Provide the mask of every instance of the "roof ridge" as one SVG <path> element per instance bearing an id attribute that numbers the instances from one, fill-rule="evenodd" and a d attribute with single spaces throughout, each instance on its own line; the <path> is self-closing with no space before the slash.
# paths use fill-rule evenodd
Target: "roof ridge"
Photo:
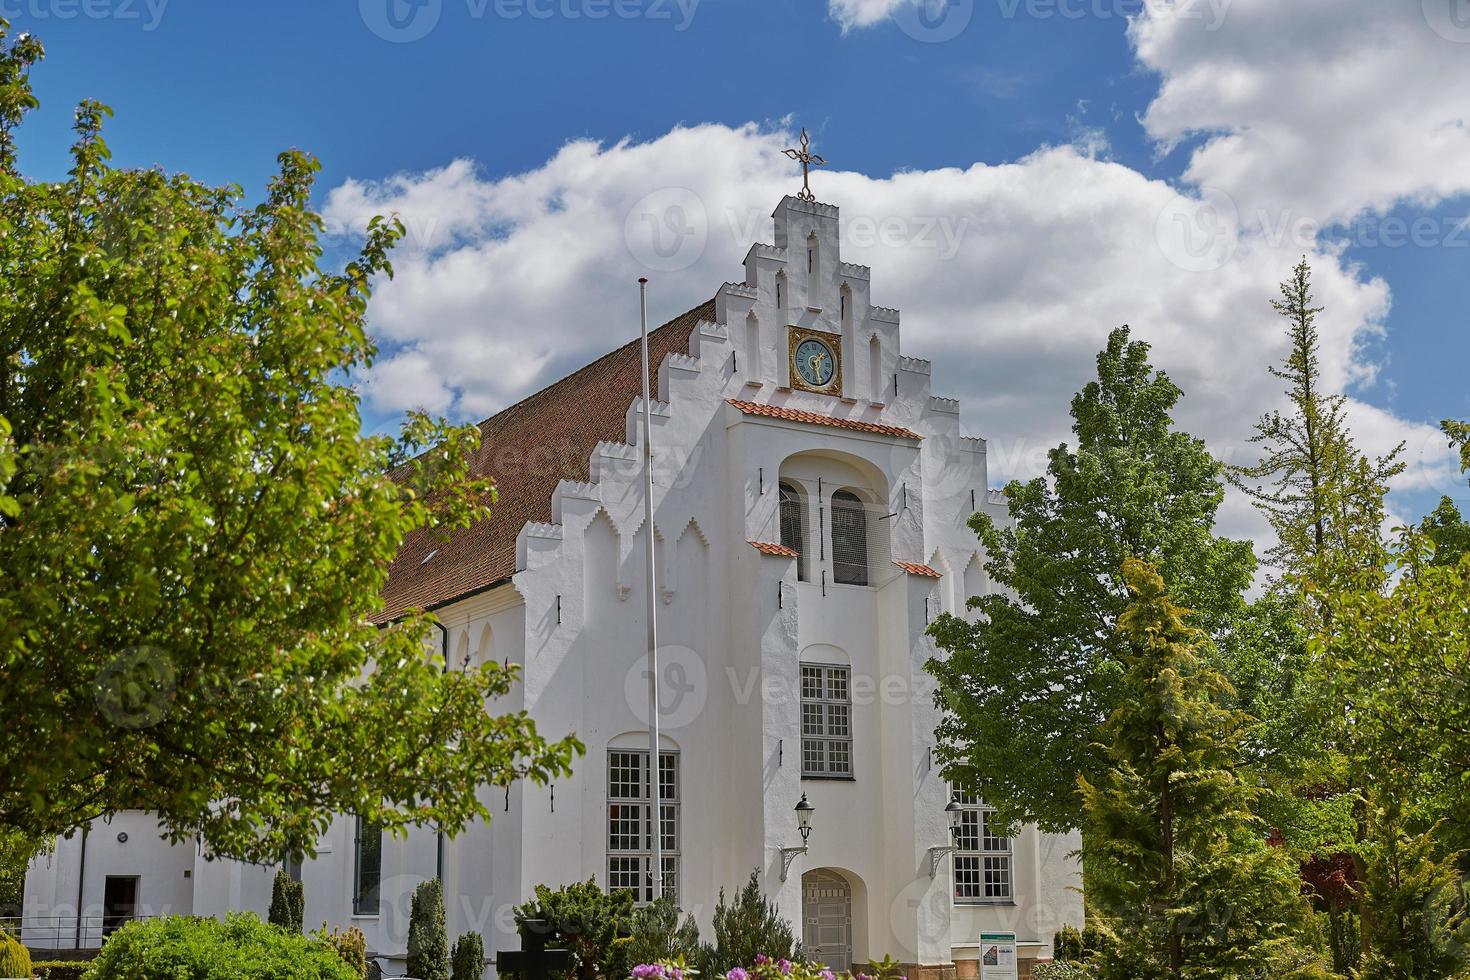
<path id="1" fill-rule="evenodd" d="M 521 399 L 477 423 L 477 427 L 483 427 L 489 423 L 519 408 L 564 384 L 571 382 L 595 368 L 607 359 L 614 357 L 625 350 L 641 343 L 641 336 L 618 347 L 606 352 L 574 371 L 525 396 Z M 710 299 L 695 306 L 650 331 L 650 340 L 657 334 L 668 329 L 677 327 L 690 316 L 709 306 L 713 312 L 714 300 Z M 659 365 L 650 362 L 650 370 L 655 376 Z M 654 391 L 655 403 L 657 399 Z"/>

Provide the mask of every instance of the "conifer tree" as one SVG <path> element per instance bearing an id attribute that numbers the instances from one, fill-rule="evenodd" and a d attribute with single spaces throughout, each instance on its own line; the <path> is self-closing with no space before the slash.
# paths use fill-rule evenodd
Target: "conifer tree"
<path id="1" fill-rule="evenodd" d="M 303 931 L 304 905 L 304 889 L 302 883 L 295 880 L 284 870 L 277 870 L 273 881 L 272 896 L 268 912 L 268 921 L 289 931 L 299 933 Z"/>
<path id="2" fill-rule="evenodd" d="M 1467 943 L 1470 939 L 1470 913 L 1456 854 L 1445 855 L 1435 839 L 1438 825 L 1417 833 L 1406 825 L 1402 808 L 1397 799 L 1376 800 L 1372 810 L 1366 886 L 1378 903 L 1372 951 L 1360 975 L 1365 980 L 1441 980 L 1459 976 L 1468 959 Z"/>
<path id="3" fill-rule="evenodd" d="M 1252 442 L 1262 447 L 1262 457 L 1254 465 L 1231 468 L 1230 480 L 1251 497 L 1270 522 L 1279 542 L 1268 553 L 1269 562 L 1288 575 L 1326 585 L 1339 576 L 1354 577 L 1355 572 L 1381 577 L 1384 565 L 1382 547 L 1376 546 L 1385 512 L 1384 498 L 1388 481 L 1403 470 L 1402 444 L 1386 456 L 1374 460 L 1358 451 L 1344 413 L 1345 396 L 1329 391 L 1320 365 L 1317 317 L 1326 308 L 1314 305 L 1309 264 L 1304 257 L 1280 286 L 1281 297 L 1271 304 L 1288 323 L 1289 353 L 1283 367 L 1270 367 L 1272 375 L 1285 382 L 1290 411 L 1271 411 L 1258 420 Z"/>
<path id="4" fill-rule="evenodd" d="M 449 953 L 442 886 L 436 877 L 422 882 L 415 891 L 412 901 L 410 927 L 407 946 L 407 970 L 409 975 L 419 980 L 450 980 Z"/>
<path id="5" fill-rule="evenodd" d="M 1098 871 L 1089 897 L 1102 909 L 1115 939 L 1098 957 L 1104 980 L 1146 980 L 1170 977 L 1227 978 L 1311 975 L 1310 956 L 1291 968 L 1283 965 L 1296 955 L 1290 931 L 1304 910 L 1295 867 L 1286 855 L 1267 845 L 1264 827 L 1250 814 L 1258 791 L 1238 777 L 1242 715 L 1219 704 L 1230 694 L 1229 682 L 1200 657 L 1207 637 L 1185 623 L 1186 611 L 1172 603 L 1156 568 L 1133 558 L 1123 568 L 1132 598 L 1117 627 L 1128 648 L 1122 659 L 1121 697 L 1100 735 L 1108 767 L 1095 781 L 1080 776 L 1078 783 L 1086 816 L 1084 862 Z"/>

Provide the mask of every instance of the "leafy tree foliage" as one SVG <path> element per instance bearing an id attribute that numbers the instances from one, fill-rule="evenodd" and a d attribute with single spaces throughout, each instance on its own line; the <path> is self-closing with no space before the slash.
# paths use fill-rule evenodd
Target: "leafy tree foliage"
<path id="1" fill-rule="evenodd" d="M 1457 565 L 1466 554 L 1470 554 L 1470 522 L 1466 521 L 1452 499 L 1443 496 L 1436 508 L 1420 523 L 1418 530 L 1434 545 L 1433 564 L 1444 566 Z"/>
<path id="2" fill-rule="evenodd" d="M 1279 964 L 1293 952 L 1289 930 L 1303 913 L 1295 867 L 1285 855 L 1265 845 L 1264 830 L 1250 812 L 1258 792 L 1234 773 L 1240 761 L 1241 714 L 1219 704 L 1229 693 L 1229 682 L 1201 659 L 1207 637 L 1185 623 L 1186 612 L 1171 601 L 1156 568 L 1130 558 L 1123 571 L 1134 598 L 1118 624 L 1127 645 L 1121 682 L 1124 695 L 1102 729 L 1109 766 L 1098 780 L 1079 777 L 1088 830 L 1083 860 L 1104 865 L 1100 901 L 1116 940 L 1099 954 L 1102 977 L 1126 980 L 1180 976 L 1226 978 L 1293 975 Z"/>
<path id="3" fill-rule="evenodd" d="M 1208 631 L 1219 632 L 1239 613 L 1255 567 L 1250 543 L 1216 537 L 1211 530 L 1224 492 L 1222 469 L 1199 440 L 1174 428 L 1171 416 L 1182 391 L 1149 363 L 1148 344 L 1133 341 L 1126 327 L 1115 330 L 1097 359 L 1097 378 L 1073 398 L 1071 410 L 1076 448 L 1063 444 L 1050 452 L 1047 476 L 1006 486 L 1009 526 L 980 513 L 970 521 L 987 554 L 986 570 L 1000 589 L 970 600 L 976 622 L 945 615 L 930 630 L 947 655 L 931 662 L 945 716 L 938 733 L 938 754 L 947 777 L 964 785 L 983 786 L 1001 821 L 1035 821 L 1048 831 L 1062 831 L 1082 824 L 1074 780 L 1079 773 L 1095 777 L 1107 766 L 1096 732 L 1119 702 L 1126 645 L 1115 626 L 1130 597 L 1120 571 L 1127 557 L 1155 562 Z"/>
<path id="4" fill-rule="evenodd" d="M 31 182 L 16 169 L 15 130 L 35 101 L 28 79 L 42 47 L 0 26 L 0 690 L 8 714 L 0 750 L 0 825 L 36 837 L 64 832 L 125 808 L 154 811 L 176 837 L 199 833 L 216 853 L 261 860 L 310 851 L 335 812 L 356 812 L 392 830 L 431 822 L 451 831 L 490 813 L 476 794 L 481 785 L 564 775 L 580 747 L 573 737 L 548 743 L 525 714 L 495 715 L 487 705 L 508 691 L 517 675 L 495 663 L 446 673 L 430 642 L 430 616 L 416 612 L 387 627 L 374 623 L 389 563 L 409 531 L 444 533 L 487 517 L 494 493 L 467 468 L 477 431 L 413 416 L 398 439 L 364 436 L 352 380 L 376 355 L 364 323 L 370 283 L 391 271 L 388 254 L 402 226 L 375 219 L 362 254 L 337 273 L 320 268 L 322 222 L 308 207 L 317 162 L 300 152 L 286 152 L 263 202 L 247 207 L 238 188 L 211 188 L 180 175 L 113 169 L 101 132 L 108 109 L 90 101 L 78 108 L 72 170 L 64 182 Z"/>
<path id="5" fill-rule="evenodd" d="M 449 948 L 446 930 L 445 910 L 442 886 L 437 877 L 418 884 L 412 899 L 410 925 L 407 946 L 407 972 L 417 980 L 450 980 Z"/>
<path id="6" fill-rule="evenodd" d="M 604 892 L 593 879 L 554 890 L 544 885 L 536 885 L 533 899 L 515 908 L 515 920 L 523 932 L 528 920 L 544 920 L 550 930 L 546 937 L 549 945 L 568 949 L 573 954 L 574 964 L 568 975 L 583 980 L 597 980 L 601 977 L 625 977 L 630 969 L 628 937 L 632 936 L 635 914 L 632 894 L 625 890 Z"/>
<path id="7" fill-rule="evenodd" d="M 295 880 L 284 870 L 278 870 L 274 876 L 272 890 L 272 896 L 268 912 L 268 922 L 293 932 L 300 933 L 303 929 L 304 903 L 304 889 L 302 883 Z"/>

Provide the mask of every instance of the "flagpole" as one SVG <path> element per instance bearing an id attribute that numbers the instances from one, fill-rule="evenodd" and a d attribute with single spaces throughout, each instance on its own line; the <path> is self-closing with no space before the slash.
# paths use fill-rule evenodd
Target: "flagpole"
<path id="1" fill-rule="evenodd" d="M 650 365 L 647 318 L 647 278 L 640 278 L 640 303 L 643 412 L 643 449 L 645 477 L 645 529 L 647 546 L 646 563 L 647 639 L 647 674 L 649 682 L 649 736 L 650 754 L 649 769 L 651 812 L 652 859 L 651 877 L 652 897 L 655 901 L 663 896 L 663 868 L 659 704 L 658 693 L 658 657 L 657 650 L 655 536 L 654 531 Z"/>

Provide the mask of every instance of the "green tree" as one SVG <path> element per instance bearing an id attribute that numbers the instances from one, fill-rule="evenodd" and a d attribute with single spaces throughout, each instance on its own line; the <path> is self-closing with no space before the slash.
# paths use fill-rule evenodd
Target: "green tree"
<path id="1" fill-rule="evenodd" d="M 527 921 L 538 920 L 546 922 L 548 945 L 571 950 L 575 961 L 569 975 L 585 980 L 626 976 L 631 966 L 628 955 L 635 914 L 632 893 L 626 890 L 604 892 L 593 879 L 554 890 L 544 885 L 536 885 L 532 899 L 514 909 L 517 926 L 524 932 Z"/>
<path id="2" fill-rule="evenodd" d="M 72 170 L 65 181 L 29 181 L 16 169 L 15 128 L 35 101 L 27 78 L 42 49 L 26 34 L 7 45 L 8 25 L 0 25 L 0 532 L 0 695 L 8 712 L 0 752 L 0 825 L 35 837 L 62 833 L 123 809 L 153 810 L 176 838 L 198 833 L 216 853 L 264 861 L 311 850 L 335 813 L 356 812 L 392 830 L 432 823 L 450 831 L 491 815 L 477 793 L 483 785 L 564 775 L 581 747 L 573 737 L 548 743 L 524 713 L 497 715 L 489 707 L 510 689 L 517 673 L 497 664 L 445 672 L 422 611 L 386 627 L 376 622 L 389 565 L 408 533 L 443 534 L 487 517 L 494 493 L 468 470 L 476 432 L 414 415 L 398 438 L 364 436 L 353 381 L 376 356 L 364 322 L 372 280 L 392 273 L 387 253 L 403 231 L 395 221 L 373 221 L 362 254 L 337 273 L 320 267 L 322 221 L 308 208 L 317 162 L 300 152 L 285 152 L 263 203 L 247 208 L 237 188 L 211 188 L 180 175 L 113 169 L 101 132 L 108 109 L 90 101 L 78 108 Z"/>
<path id="3" fill-rule="evenodd" d="M 268 922 L 293 932 L 303 932 L 304 902 L 304 889 L 302 883 L 295 880 L 284 870 L 278 870 L 273 878 L 272 896 L 268 912 Z"/>
<path id="4" fill-rule="evenodd" d="M 1416 832 L 1406 826 L 1401 805 L 1395 800 L 1376 800 L 1371 812 L 1366 887 L 1377 903 L 1371 953 L 1360 975 L 1366 980 L 1444 980 L 1458 976 L 1470 958 L 1470 913 L 1461 873 L 1456 866 L 1459 854 L 1445 854 L 1435 838 L 1436 826 Z"/>
<path id="5" fill-rule="evenodd" d="M 1344 414 L 1345 396 L 1329 392 L 1321 370 L 1316 319 L 1324 308 L 1313 305 L 1310 267 L 1304 257 L 1280 288 L 1281 297 L 1271 305 L 1288 323 L 1289 354 L 1282 368 L 1270 367 L 1271 374 L 1285 383 L 1290 410 L 1268 412 L 1257 423 L 1252 442 L 1260 446 L 1263 454 L 1256 464 L 1231 469 L 1230 479 L 1252 498 L 1270 522 L 1279 540 L 1269 553 L 1270 562 L 1291 576 L 1324 584 L 1328 561 L 1372 574 L 1382 571 L 1381 550 L 1361 548 L 1365 531 L 1375 537 L 1384 517 L 1384 488 L 1403 468 L 1400 446 L 1383 458 L 1371 459 L 1358 452 Z"/>
<path id="6" fill-rule="evenodd" d="M 442 887 L 438 879 L 434 878 L 418 884 L 412 899 L 410 925 L 407 946 L 407 973 L 418 980 L 450 980 L 449 946 L 446 930 L 445 910 Z"/>
<path id="7" fill-rule="evenodd" d="M 1099 727 L 1118 704 L 1126 644 L 1114 628 L 1129 599 L 1120 570 L 1126 557 L 1137 556 L 1156 562 L 1211 633 L 1221 631 L 1239 613 L 1255 567 L 1250 543 L 1216 537 L 1211 530 L 1225 489 L 1221 469 L 1201 441 L 1174 429 L 1171 414 L 1183 393 L 1148 361 L 1148 344 L 1130 341 L 1127 327 L 1113 331 L 1097 360 L 1097 377 L 1072 399 L 1071 413 L 1078 446 L 1061 445 L 1050 452 L 1047 476 L 1006 486 L 1008 525 L 978 513 L 970 522 L 985 550 L 987 572 L 999 588 L 969 601 L 977 619 L 941 616 L 930 630 L 945 655 L 930 662 L 945 715 L 938 732 L 938 757 L 948 778 L 965 785 L 982 786 L 1002 822 L 1033 821 L 1052 832 L 1080 826 L 1082 817 L 1074 782 L 1079 773 L 1095 777 L 1107 763 L 1097 744 Z"/>
<path id="8" fill-rule="evenodd" d="M 1458 564 L 1465 555 L 1470 553 L 1470 523 L 1465 520 L 1458 508 L 1450 497 L 1444 496 L 1436 507 L 1419 525 L 1418 529 L 1434 546 L 1433 563 L 1437 565 L 1450 566 Z"/>
<path id="9" fill-rule="evenodd" d="M 1304 913 L 1295 866 L 1286 855 L 1267 845 L 1263 826 L 1250 814 L 1258 791 L 1237 775 L 1243 716 L 1220 704 L 1230 696 L 1230 683 L 1201 657 L 1208 637 L 1185 623 L 1186 612 L 1171 601 L 1157 569 L 1133 558 L 1123 568 L 1133 599 L 1117 626 L 1128 647 L 1123 659 L 1122 698 L 1101 730 L 1108 766 L 1096 781 L 1079 776 L 1078 784 L 1087 818 L 1083 861 L 1098 863 L 1104 871 L 1092 897 L 1108 910 L 1104 920 L 1116 939 L 1098 955 L 1104 979 L 1141 980 L 1156 977 L 1229 978 L 1300 975 L 1280 965 L 1294 953 L 1289 931 Z"/>
<path id="10" fill-rule="evenodd" d="M 453 951 L 451 980 L 482 980 L 485 966 L 485 951 L 482 937 L 476 932 L 468 932 L 461 935 L 456 942 Z"/>
<path id="11" fill-rule="evenodd" d="M 735 967 L 750 967 L 759 953 L 776 960 L 792 958 L 796 947 L 796 939 L 791 926 L 762 892 L 757 872 L 753 870 L 747 882 L 736 894 L 733 901 L 727 904 L 725 893 L 721 887 L 713 917 L 713 944 L 707 944 L 702 954 L 700 973 L 707 977 L 722 974 Z"/>
<path id="12" fill-rule="evenodd" d="M 664 896 L 635 912 L 628 952 L 629 963 L 635 964 L 678 961 L 695 962 L 700 954 L 700 938 L 698 926 L 692 916 L 681 917 L 681 911 L 674 899 Z"/>

